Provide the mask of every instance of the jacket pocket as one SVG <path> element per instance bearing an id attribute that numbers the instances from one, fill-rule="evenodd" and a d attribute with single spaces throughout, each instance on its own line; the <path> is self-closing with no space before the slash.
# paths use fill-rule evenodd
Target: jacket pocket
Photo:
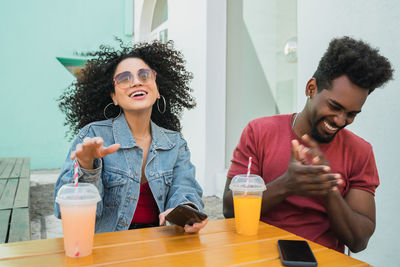
<path id="1" fill-rule="evenodd" d="M 104 175 L 104 205 L 107 206 L 117 206 L 121 204 L 121 200 L 123 197 L 125 189 L 124 185 L 125 185 L 127 181 L 126 177 L 123 176 L 119 174 L 109 172 L 105 172 Z"/>
<path id="2" fill-rule="evenodd" d="M 172 185 L 173 177 L 173 171 L 171 170 L 167 170 L 169 171 L 164 171 L 161 175 L 161 176 L 163 179 L 166 185 L 169 187 Z"/>

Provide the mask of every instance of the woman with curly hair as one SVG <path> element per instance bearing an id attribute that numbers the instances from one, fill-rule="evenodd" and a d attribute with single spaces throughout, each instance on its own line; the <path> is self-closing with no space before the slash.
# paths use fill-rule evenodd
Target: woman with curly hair
<path id="1" fill-rule="evenodd" d="M 92 183 L 97 187 L 102 197 L 97 209 L 95 232 L 107 232 L 164 225 L 167 214 L 179 204 L 185 204 L 199 210 L 203 209 L 202 191 L 195 179 L 195 168 L 190 161 L 190 154 L 186 142 L 180 133 L 181 127 L 179 119 L 184 108 L 192 109 L 196 104 L 190 93 L 189 83 L 193 75 L 185 70 L 183 57 L 180 52 L 174 50 L 172 41 L 165 44 L 155 41 L 151 43 L 140 43 L 128 48 L 120 42 L 121 49 L 117 50 L 106 46 L 101 46 L 99 51 L 88 53 L 92 58 L 87 63 L 76 81 L 60 96 L 60 108 L 66 115 L 66 125 L 69 125 L 73 134 L 77 134 L 56 184 L 55 195 L 63 184 L 73 182 L 74 164 L 78 163 L 78 178 L 80 182 Z M 197 232 L 206 225 L 207 219 L 184 228 L 186 232 Z M 55 216 L 60 217 L 59 205 L 55 202 Z"/>

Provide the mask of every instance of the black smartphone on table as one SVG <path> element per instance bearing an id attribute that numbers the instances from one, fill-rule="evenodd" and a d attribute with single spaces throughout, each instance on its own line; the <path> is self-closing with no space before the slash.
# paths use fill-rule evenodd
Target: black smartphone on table
<path id="1" fill-rule="evenodd" d="M 166 216 L 166 220 L 172 223 L 180 226 L 183 227 L 187 224 L 192 225 L 197 222 L 200 222 L 207 218 L 207 215 L 187 205 L 180 204 L 175 208 Z"/>
<path id="2" fill-rule="evenodd" d="M 278 248 L 280 256 L 281 261 L 284 266 L 317 266 L 317 262 L 313 253 L 307 241 L 301 240 L 278 240 Z"/>

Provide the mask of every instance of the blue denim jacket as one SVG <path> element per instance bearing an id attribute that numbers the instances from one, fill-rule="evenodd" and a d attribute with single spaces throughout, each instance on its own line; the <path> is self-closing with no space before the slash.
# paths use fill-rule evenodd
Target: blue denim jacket
<path id="1" fill-rule="evenodd" d="M 119 118 L 91 123 L 81 129 L 73 143 L 55 186 L 55 197 L 62 184 L 73 182 L 74 166 L 75 161 L 70 160 L 70 155 L 78 143 L 82 143 L 84 137 L 102 137 L 104 141 L 103 145 L 108 146 L 115 143 L 120 143 L 120 148 L 117 152 L 108 155 L 101 159 L 95 159 L 95 169 L 89 170 L 78 168 L 79 182 L 86 182 L 94 184 L 98 189 L 102 199 L 97 205 L 95 232 L 107 232 L 124 230 L 128 229 L 134 214 L 139 198 L 143 150 L 136 144 L 123 113 Z M 152 140 L 144 172 L 160 212 L 184 203 L 194 204 L 201 211 L 203 207 L 202 190 L 195 179 L 195 167 L 190 161 L 190 154 L 186 142 L 180 133 L 162 128 L 151 122 Z M 55 203 L 55 215 L 60 218 L 59 204 Z"/>

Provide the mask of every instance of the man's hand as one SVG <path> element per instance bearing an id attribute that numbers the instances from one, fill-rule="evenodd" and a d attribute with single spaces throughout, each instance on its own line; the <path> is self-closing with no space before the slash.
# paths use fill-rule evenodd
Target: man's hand
<path id="1" fill-rule="evenodd" d="M 330 173 L 331 170 L 328 162 L 323 154 L 319 149 L 317 143 L 313 141 L 307 136 L 303 140 L 310 145 L 310 148 L 301 145 L 295 140 L 292 141 L 292 156 L 286 172 L 281 178 L 289 195 L 292 194 L 307 196 L 321 195 L 327 195 L 331 190 L 336 190 L 338 184 L 342 183 L 340 174 L 336 174 Z"/>
<path id="2" fill-rule="evenodd" d="M 282 177 L 285 184 L 286 190 L 289 195 L 292 194 L 307 196 L 320 195 L 324 195 L 328 194 L 330 190 L 334 190 L 337 185 L 341 183 L 340 174 L 335 174 L 329 173 L 330 169 L 328 166 L 318 165 L 304 165 L 298 162 L 290 162 L 287 171 L 283 177 Z"/>
<path id="3" fill-rule="evenodd" d="M 85 137 L 82 143 L 77 144 L 76 150 L 71 152 L 71 160 L 77 159 L 81 167 L 85 169 L 93 169 L 93 162 L 95 158 L 102 158 L 109 154 L 116 152 L 120 148 L 120 144 L 114 144 L 107 147 L 103 147 L 103 139 L 100 137 L 93 137 L 95 138 Z"/>
<path id="4" fill-rule="evenodd" d="M 183 229 L 184 229 L 185 232 L 190 233 L 195 233 L 199 231 L 203 228 L 205 227 L 208 222 L 208 218 L 207 218 L 201 222 L 195 223 L 191 226 L 186 224 Z M 171 208 L 159 214 L 159 222 L 160 226 L 164 224 L 166 221 L 165 219 L 168 214 L 174 209 L 172 208 Z M 178 227 L 180 227 L 179 225 Z"/>
<path id="5" fill-rule="evenodd" d="M 318 143 L 312 139 L 309 135 L 306 134 L 302 136 L 302 140 L 306 143 L 308 147 L 303 147 L 305 146 L 299 145 L 299 146 L 302 151 L 302 153 L 307 159 L 311 160 L 310 164 L 317 165 L 321 165 L 330 166 L 329 162 L 326 158 L 324 154 L 320 151 Z"/>

